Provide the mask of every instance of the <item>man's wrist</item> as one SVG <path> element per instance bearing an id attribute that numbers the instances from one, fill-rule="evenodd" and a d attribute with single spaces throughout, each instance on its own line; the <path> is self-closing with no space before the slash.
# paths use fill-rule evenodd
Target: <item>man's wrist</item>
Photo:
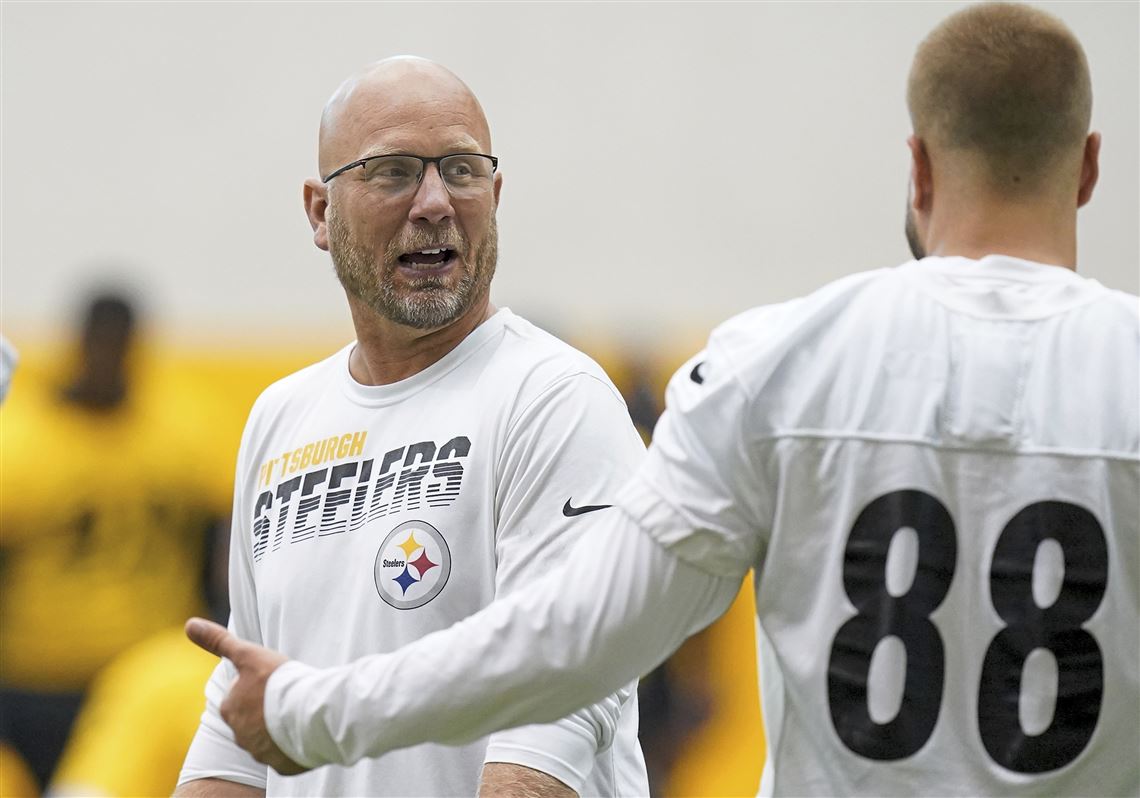
<path id="1" fill-rule="evenodd" d="M 275 669 L 266 682 L 263 708 L 266 730 L 273 741 L 283 753 L 298 764 L 311 768 L 328 763 L 316 760 L 305 749 L 304 685 L 298 684 L 308 676 L 315 674 L 318 669 L 290 659 Z"/>

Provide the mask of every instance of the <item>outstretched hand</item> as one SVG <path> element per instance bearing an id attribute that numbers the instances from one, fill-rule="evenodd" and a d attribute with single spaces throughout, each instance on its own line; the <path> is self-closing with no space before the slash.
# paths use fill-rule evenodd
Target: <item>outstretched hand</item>
<path id="1" fill-rule="evenodd" d="M 222 718 L 232 729 L 237 743 L 257 760 L 269 766 L 282 775 L 293 775 L 309 770 L 290 759 L 275 743 L 267 730 L 264 714 L 264 697 L 267 679 L 288 658 L 278 652 L 235 637 L 224 626 L 199 618 L 190 618 L 184 627 L 189 639 L 203 649 L 232 662 L 238 674 L 220 708 Z"/>

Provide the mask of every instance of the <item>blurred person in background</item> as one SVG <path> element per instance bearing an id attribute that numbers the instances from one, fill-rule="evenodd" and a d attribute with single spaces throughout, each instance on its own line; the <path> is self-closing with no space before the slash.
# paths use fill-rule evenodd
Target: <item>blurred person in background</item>
<path id="1" fill-rule="evenodd" d="M 565 549 L 608 507 L 608 497 L 638 466 L 645 452 L 617 389 L 594 361 L 490 300 L 490 284 L 497 265 L 497 210 L 502 182 L 484 113 L 472 92 L 455 74 L 425 59 L 400 57 L 378 62 L 345 82 L 327 104 L 319 130 L 319 178 L 305 181 L 304 196 L 316 246 L 330 253 L 358 338 L 334 355 L 268 387 L 250 413 L 238 458 L 231 552 L 231 627 L 236 635 L 329 665 L 345 664 L 362 655 L 388 651 L 453 623 L 551 571 Z M 590 796 L 645 795 L 645 766 L 638 743 L 636 686 L 628 681 L 598 703 L 551 722 L 451 746 L 423 746 L 343 767 L 324 768 L 299 776 L 267 769 L 236 745 L 219 711 L 235 672 L 224 662 L 206 686 L 206 709 L 180 777 L 177 795 L 407 795 Z M 416 691 L 414 679 L 400 689 Z"/>
<path id="2" fill-rule="evenodd" d="M 4 798 L 19 796 L 31 796 L 37 794 L 39 786 L 23 758 L 5 741 L 0 740 L 0 795 Z M 0 334 L 0 404 L 6 399 L 18 360 L 18 354 L 15 348 L 4 336 Z"/>
<path id="3" fill-rule="evenodd" d="M 1099 174 L 1100 133 L 1090 132 L 1091 82 L 1083 48 L 1063 22 L 1029 5 L 987 3 L 967 6 L 938 25 L 918 48 L 909 77 L 911 185 L 904 228 L 915 260 L 842 278 L 803 298 L 746 312 L 715 329 L 706 348 L 674 375 L 646 463 L 556 574 L 436 636 L 335 670 L 285 658 L 201 620 L 187 624 L 192 638 L 235 663 L 238 674 L 224 709 L 238 739 L 275 766 L 297 769 L 352 761 L 427 740 L 457 742 L 498 728 L 557 715 L 648 669 L 729 606 L 750 567 L 755 567 L 760 671 L 770 751 L 760 792 L 778 795 L 1140 795 L 1140 332 L 1140 302 L 1077 274 L 1077 211 L 1091 199 Z"/>
<path id="4" fill-rule="evenodd" d="M 173 793 L 185 753 L 197 729 L 202 709 L 202 687 L 218 663 L 218 658 L 193 645 L 185 636 L 181 623 L 154 634 L 128 648 L 100 671 L 89 689 L 47 793 L 57 797 L 165 796 Z M 224 623 L 228 617 L 228 567 L 229 527 L 218 523 L 211 536 L 208 551 L 207 604 L 212 618 Z"/>
<path id="5" fill-rule="evenodd" d="M 670 783 L 674 766 L 692 740 L 714 718 L 715 708 L 709 676 L 707 631 L 692 636 L 667 660 L 641 678 L 638 687 L 640 723 L 639 737 L 645 757 L 651 794 L 654 798 L 671 794 Z M 633 423 L 647 445 L 662 410 L 660 399 L 661 387 L 645 364 L 645 357 L 638 355 L 624 361 L 616 379 L 626 401 Z"/>
<path id="6" fill-rule="evenodd" d="M 753 581 L 749 575 L 729 611 L 709 627 L 688 638 L 675 653 L 639 681 L 640 738 L 649 774 L 651 796 L 717 795 L 723 797 L 756 795 L 766 750 L 756 676 L 755 637 L 755 607 Z M 625 396 L 634 424 L 648 444 L 663 408 L 660 399 L 668 377 L 684 359 L 668 359 L 669 367 L 651 366 L 655 358 L 642 351 L 620 357 L 610 372 Z"/>
<path id="7" fill-rule="evenodd" d="M 0 449 L 0 732 L 0 740 L 24 758 L 41 786 L 47 785 L 86 690 L 97 671 L 127 647 L 176 622 L 185 612 L 202 607 L 203 551 L 206 531 L 221 513 L 206 486 L 207 459 L 198 454 L 197 435 L 176 403 L 135 378 L 131 363 L 136 334 L 135 308 L 125 294 L 105 293 L 93 298 L 83 313 L 74 365 L 65 374 L 36 372 L 30 360 L 23 369 L 20 385 L 0 411 L 3 440 Z"/>

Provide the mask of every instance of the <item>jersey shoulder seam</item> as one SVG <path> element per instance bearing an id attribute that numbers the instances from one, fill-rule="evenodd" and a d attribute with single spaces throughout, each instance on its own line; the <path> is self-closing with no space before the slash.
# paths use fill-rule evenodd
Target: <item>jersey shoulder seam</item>
<path id="1" fill-rule="evenodd" d="M 774 442 L 779 440 L 800 438 L 809 439 L 833 439 L 862 441 L 874 443 L 909 443 L 947 451 L 968 452 L 1014 456 L 1026 455 L 1041 456 L 1056 456 L 1076 458 L 1098 458 L 1140 463 L 1140 453 L 1107 449 L 1072 449 L 1059 447 L 1031 446 L 1010 450 L 948 443 L 920 436 L 914 436 L 841 431 L 824 429 L 791 429 L 772 431 L 757 438 L 756 443 Z"/>

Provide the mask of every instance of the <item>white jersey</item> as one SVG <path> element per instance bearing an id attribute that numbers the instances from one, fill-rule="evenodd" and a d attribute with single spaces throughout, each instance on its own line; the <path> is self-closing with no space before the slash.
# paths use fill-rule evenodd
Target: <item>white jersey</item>
<path id="1" fill-rule="evenodd" d="M 363 386 L 352 380 L 347 366 L 351 347 L 268 388 L 255 404 L 244 434 L 237 468 L 231 560 L 231 629 L 240 637 L 274 648 L 301 662 L 322 667 L 342 665 L 362 656 L 390 651 L 449 625 L 547 572 L 582 529 L 601 516 L 645 454 L 618 391 L 595 362 L 504 309 L 477 328 L 443 359 L 408 379 L 386 386 Z M 459 746 L 420 745 L 347 766 L 329 765 L 295 777 L 280 777 L 238 750 L 217 711 L 235 671 L 223 660 L 207 688 L 207 708 L 179 781 L 215 777 L 266 788 L 270 795 L 474 796 L 483 761 L 516 763 L 551 774 L 584 795 L 646 795 L 649 787 L 638 742 L 635 684 L 553 724 L 513 730 Z M 413 692 L 426 688 L 424 679 L 410 679 L 399 690 Z"/>
<path id="2" fill-rule="evenodd" d="M 458 740 L 521 722 L 554 717 L 647 670 L 729 606 L 750 566 L 756 571 L 761 683 L 769 749 L 761 792 L 772 795 L 1140 795 L 1140 311 L 1136 299 L 1062 269 L 993 255 L 978 261 L 934 258 L 846 278 L 803 299 L 746 313 L 715 330 L 706 349 L 675 376 L 645 464 L 619 497 L 617 510 L 585 535 L 559 574 L 409 647 L 329 671 L 286 662 L 266 682 L 266 722 L 275 742 L 297 762 L 340 761 L 426 740 Z M 428 668 L 431 689 L 407 695 L 398 686 Z M 321 712 L 332 695 L 346 712 Z"/>
<path id="3" fill-rule="evenodd" d="M 761 793 L 780 795 L 1135 795 L 1140 787 L 1140 598 L 1140 374 L 1137 297 L 1113 292 L 1066 269 L 993 256 L 982 259 L 935 258 L 843 279 L 804 299 L 755 310 L 726 323 L 670 384 L 670 412 L 656 432 L 648 464 L 622 501 L 641 527 L 684 559 L 714 573 L 736 573 L 754 563 L 762 700 L 770 750 Z"/>

